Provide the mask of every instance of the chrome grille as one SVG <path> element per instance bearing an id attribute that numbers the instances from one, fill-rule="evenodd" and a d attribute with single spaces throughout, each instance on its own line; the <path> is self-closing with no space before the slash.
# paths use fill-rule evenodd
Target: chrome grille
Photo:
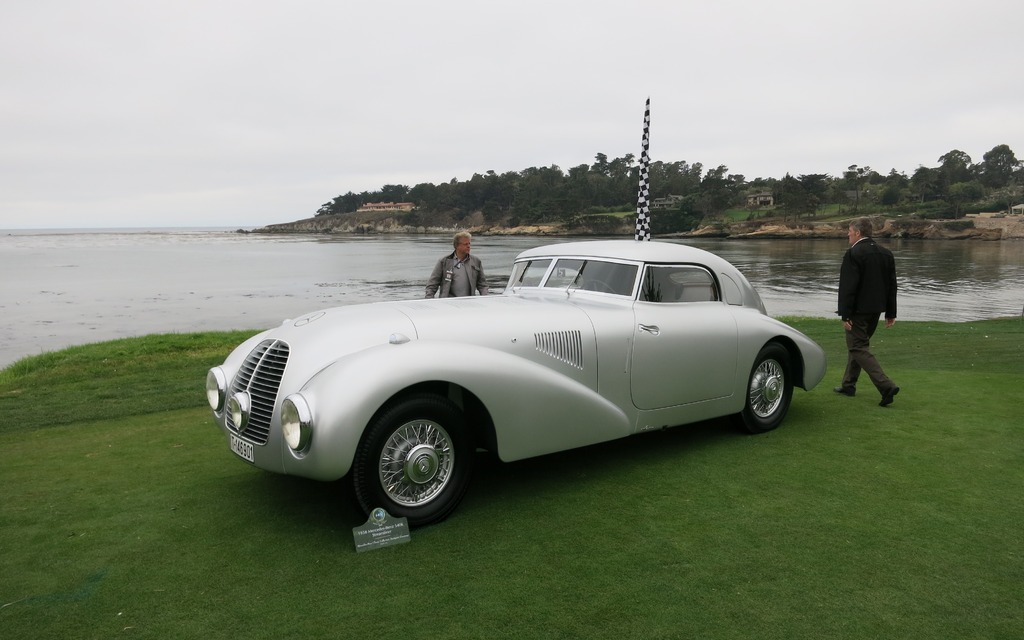
<path id="1" fill-rule="evenodd" d="M 544 332 L 535 334 L 535 346 L 538 351 L 578 369 L 583 369 L 583 355 L 581 331 L 561 331 L 559 332 Z"/>
<path id="2" fill-rule="evenodd" d="M 278 340 L 268 340 L 261 343 L 251 351 L 235 376 L 231 386 L 231 392 L 248 391 L 250 398 L 250 417 L 244 433 L 246 439 L 260 445 L 266 444 L 269 437 L 270 427 L 280 383 L 286 367 L 289 353 L 288 344 Z M 227 426 L 234 431 L 237 431 L 229 412 L 226 418 Z"/>

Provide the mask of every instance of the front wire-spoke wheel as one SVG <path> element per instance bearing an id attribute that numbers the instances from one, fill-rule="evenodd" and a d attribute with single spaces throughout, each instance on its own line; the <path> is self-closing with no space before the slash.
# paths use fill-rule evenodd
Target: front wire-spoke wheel
<path id="1" fill-rule="evenodd" d="M 741 425 L 750 433 L 760 433 L 776 428 L 782 421 L 788 411 L 792 396 L 793 386 L 789 352 L 777 343 L 769 343 L 758 353 L 751 370 L 746 388 L 746 404 L 739 416 Z"/>
<path id="2" fill-rule="evenodd" d="M 378 471 L 380 483 L 387 496 L 395 502 L 408 506 L 425 505 L 440 495 L 451 479 L 451 474 L 455 464 L 455 453 L 449 433 L 437 422 L 421 419 L 408 422 L 400 426 L 385 443 L 380 455 Z"/>
<path id="3" fill-rule="evenodd" d="M 416 394 L 391 404 L 381 411 L 368 427 L 357 449 L 353 465 L 353 483 L 357 499 L 366 514 L 376 507 L 383 507 L 394 517 L 405 517 L 413 527 L 442 521 L 455 509 L 468 487 L 471 471 L 473 450 L 463 414 L 455 404 L 446 398 L 432 394 Z"/>

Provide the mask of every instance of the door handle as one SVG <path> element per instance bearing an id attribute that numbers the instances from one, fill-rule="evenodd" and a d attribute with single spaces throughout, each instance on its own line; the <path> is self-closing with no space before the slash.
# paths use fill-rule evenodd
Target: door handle
<path id="1" fill-rule="evenodd" d="M 660 335 L 660 328 L 656 325 L 651 325 L 639 324 L 639 330 L 645 332 L 649 333 L 655 336 Z"/>

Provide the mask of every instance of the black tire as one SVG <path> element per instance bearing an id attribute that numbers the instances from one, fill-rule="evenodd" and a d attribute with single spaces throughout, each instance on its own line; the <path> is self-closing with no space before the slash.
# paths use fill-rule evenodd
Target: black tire
<path id="1" fill-rule="evenodd" d="M 762 348 L 755 359 L 744 392 L 746 397 L 744 409 L 738 416 L 737 422 L 746 431 L 754 434 L 769 431 L 779 426 L 787 414 L 791 401 L 793 391 L 792 370 L 789 352 L 782 346 L 776 343 L 769 343 Z"/>
<path id="2" fill-rule="evenodd" d="M 471 475 L 473 449 L 462 412 L 448 399 L 432 394 L 418 394 L 400 400 L 387 407 L 371 422 L 358 445 L 353 464 L 353 482 L 356 498 L 367 515 L 376 507 L 383 507 L 393 516 L 406 518 L 412 527 L 438 522 L 449 516 L 465 494 Z"/>

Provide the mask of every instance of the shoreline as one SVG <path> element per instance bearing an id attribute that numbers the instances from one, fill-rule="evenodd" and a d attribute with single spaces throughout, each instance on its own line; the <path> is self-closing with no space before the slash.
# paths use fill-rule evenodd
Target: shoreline
<path id="1" fill-rule="evenodd" d="M 603 228 L 595 229 L 582 226 L 571 227 L 558 223 L 506 227 L 481 224 L 471 217 L 465 225 L 448 221 L 427 225 L 412 225 L 392 213 L 357 216 L 353 214 L 321 216 L 260 227 L 247 231 L 239 228 L 238 233 L 276 234 L 375 235 L 398 234 L 442 235 L 464 230 L 480 236 L 553 236 L 576 237 L 619 235 L 632 235 L 634 229 L 632 219 L 616 229 Z M 957 220 L 929 220 L 874 217 L 881 225 L 873 235 L 879 238 L 1000 241 L 1005 240 L 1024 240 L 1024 219 L 1019 216 L 994 217 L 984 215 Z M 659 238 L 790 239 L 845 239 L 847 219 L 839 221 L 820 222 L 810 221 L 787 222 L 774 220 L 713 223 L 688 232 L 657 234 Z"/>

